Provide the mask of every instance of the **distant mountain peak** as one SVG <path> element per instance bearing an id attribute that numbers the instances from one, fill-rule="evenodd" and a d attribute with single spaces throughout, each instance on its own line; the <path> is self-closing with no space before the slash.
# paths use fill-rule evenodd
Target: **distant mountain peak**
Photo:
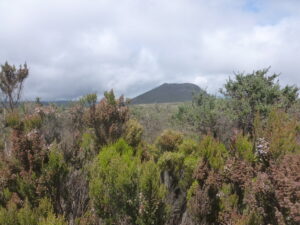
<path id="1" fill-rule="evenodd" d="M 142 104 L 161 103 L 180 102 L 191 101 L 193 97 L 193 95 L 200 92 L 201 91 L 200 87 L 194 84 L 190 83 L 163 83 L 163 84 L 134 98 L 131 101 L 132 104 Z"/>

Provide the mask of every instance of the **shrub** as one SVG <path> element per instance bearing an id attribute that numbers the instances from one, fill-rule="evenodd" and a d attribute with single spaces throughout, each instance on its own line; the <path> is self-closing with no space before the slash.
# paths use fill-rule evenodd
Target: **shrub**
<path id="1" fill-rule="evenodd" d="M 166 191 L 164 187 L 160 182 L 160 172 L 156 164 L 152 161 L 149 161 L 143 164 L 139 180 L 139 214 L 137 224 L 144 225 L 155 224 L 160 225 L 164 224 L 166 215 L 166 207 L 164 203 L 164 199 L 165 197 Z"/>
<path id="2" fill-rule="evenodd" d="M 17 216 L 17 208 L 16 204 L 14 204 L 10 203 L 9 205 L 8 203 L 7 209 L 2 207 L 0 207 L 0 224 L 3 225 L 18 225 Z"/>
<path id="3" fill-rule="evenodd" d="M 55 225 L 53 224 L 58 225 L 67 225 L 67 224 L 64 219 L 63 217 L 57 217 L 53 214 L 50 214 L 48 217 L 44 218 L 43 218 L 39 221 L 38 225 Z"/>
<path id="4" fill-rule="evenodd" d="M 183 137 L 181 133 L 175 131 L 169 130 L 165 130 L 158 138 L 156 142 L 156 144 L 158 148 L 162 152 L 170 151 L 174 151 L 178 150 L 179 145 L 182 143 L 183 139 Z"/>
<path id="5" fill-rule="evenodd" d="M 3 225 L 54 225 L 52 224 L 59 225 L 65 225 L 67 224 L 62 216 L 57 216 L 53 213 L 53 209 L 49 200 L 47 199 L 41 199 L 38 207 L 33 208 L 27 200 L 24 204 L 19 210 L 16 205 L 12 201 L 7 207 L 7 209 L 3 208 L 0 208 L 0 224 Z"/>
<path id="6" fill-rule="evenodd" d="M 181 180 L 180 178 L 179 186 L 180 186 L 182 190 L 186 191 L 192 184 L 193 180 L 194 182 L 193 175 L 194 171 L 197 166 L 198 162 L 199 162 L 200 158 L 195 156 L 189 156 L 185 157 L 183 164 L 184 165 L 183 170 L 183 174 Z"/>
<path id="7" fill-rule="evenodd" d="M 220 210 L 223 211 L 228 211 L 230 212 L 236 210 L 238 206 L 238 197 L 234 192 L 231 187 L 231 184 L 223 184 L 220 191 Z"/>
<path id="8" fill-rule="evenodd" d="M 125 103 L 123 95 L 118 99 L 116 99 L 113 91 L 108 92 L 105 92 L 104 95 L 105 96 L 99 103 L 95 105 L 95 109 L 91 108 L 92 112 L 90 111 L 85 112 L 85 119 L 89 127 L 93 128 L 95 131 L 98 146 L 102 146 L 108 144 L 110 144 L 118 140 L 122 135 L 124 131 L 124 126 L 127 121 L 129 117 L 128 114 L 129 110 Z"/>
<path id="9" fill-rule="evenodd" d="M 28 131 L 32 131 L 32 130 L 41 128 L 42 124 L 42 119 L 40 115 L 38 114 L 32 114 L 34 115 L 29 115 L 25 117 L 24 122 L 25 130 Z"/>
<path id="10" fill-rule="evenodd" d="M 82 134 L 81 140 L 80 143 L 80 155 L 77 157 L 81 160 L 90 160 L 94 157 L 97 152 L 96 147 L 96 138 L 92 130 L 90 130 Z"/>
<path id="11" fill-rule="evenodd" d="M 138 160 L 133 154 L 133 149 L 122 140 L 120 140 L 112 145 L 105 147 L 101 150 L 94 163 L 91 170 L 90 183 L 90 195 L 95 207 L 97 214 L 106 221 L 107 224 L 117 223 L 119 221 L 125 218 L 129 218 L 132 223 L 135 223 L 138 215 Z"/>
<path id="12" fill-rule="evenodd" d="M 253 143 L 250 141 L 248 136 L 244 136 L 241 134 L 239 134 L 236 139 L 235 144 L 233 147 L 236 152 L 237 156 L 241 159 L 243 159 L 251 163 L 253 163 L 257 161 L 253 146 Z"/>
<path id="13" fill-rule="evenodd" d="M 203 160 L 208 162 L 210 167 L 215 170 L 217 170 L 222 169 L 228 156 L 228 152 L 223 144 L 220 143 L 210 136 L 207 136 L 203 138 L 203 139 L 200 143 L 200 154 L 203 158 Z"/>
<path id="14" fill-rule="evenodd" d="M 159 158 L 158 165 L 162 172 L 163 171 L 167 171 L 171 173 L 174 178 L 177 178 L 177 181 L 179 181 L 184 163 L 184 156 L 182 153 L 174 152 L 166 152 Z"/>
<path id="15" fill-rule="evenodd" d="M 184 139 L 182 143 L 178 146 L 179 152 L 183 153 L 185 155 L 195 155 L 199 154 L 199 147 L 196 142 L 197 141 L 195 141 L 191 139 Z"/>
<path id="16" fill-rule="evenodd" d="M 298 123 L 291 119 L 285 112 L 273 110 L 270 114 L 267 120 L 263 135 L 269 143 L 270 150 L 272 155 L 276 159 L 285 154 L 290 152 L 290 153 L 294 152 L 300 148 L 297 142 L 297 129 Z"/>
<path id="17" fill-rule="evenodd" d="M 167 187 L 173 187 L 179 185 L 180 188 L 184 191 L 186 191 L 192 183 L 193 179 L 192 175 L 195 168 L 199 160 L 200 159 L 194 156 L 189 156 L 185 157 L 184 154 L 176 152 L 166 152 L 159 158 L 158 165 L 162 173 L 167 172 L 171 179 L 165 179 L 164 181 Z"/>
<path id="18" fill-rule="evenodd" d="M 205 91 L 201 90 L 193 99 L 192 105 L 186 104 L 184 104 L 178 107 L 178 111 L 175 116 L 175 118 L 182 122 L 186 122 L 197 128 L 200 132 L 206 135 L 213 133 L 214 133 L 215 129 L 215 125 L 217 116 L 216 107 L 217 98 L 216 97 L 209 94 Z"/>
<path id="19" fill-rule="evenodd" d="M 55 208 L 54 208 L 56 212 L 61 210 L 59 201 L 60 201 L 60 196 L 63 194 L 61 190 L 64 180 L 68 172 L 68 169 L 66 164 L 64 160 L 62 152 L 59 149 L 56 143 L 53 143 L 50 147 L 50 148 L 48 156 L 48 161 L 43 167 L 42 175 L 39 181 L 41 183 L 38 187 L 38 191 L 39 193 L 43 193 L 44 196 L 48 196 L 52 201 L 54 204 Z"/>
<path id="20" fill-rule="evenodd" d="M 124 138 L 128 144 L 134 147 L 137 147 L 141 141 L 142 139 L 143 132 L 143 128 L 138 121 L 131 119 L 125 125 L 125 129 Z"/>
<path id="21" fill-rule="evenodd" d="M 4 124 L 5 122 L 5 126 L 13 128 L 19 128 L 22 123 L 20 116 L 18 112 L 11 112 L 7 114 L 6 113 Z"/>

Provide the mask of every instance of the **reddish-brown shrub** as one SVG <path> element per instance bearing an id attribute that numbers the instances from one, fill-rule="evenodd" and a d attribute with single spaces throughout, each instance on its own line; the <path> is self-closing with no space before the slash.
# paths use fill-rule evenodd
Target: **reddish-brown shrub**
<path id="1" fill-rule="evenodd" d="M 129 112 L 128 108 L 125 103 L 123 95 L 118 99 L 116 99 L 114 94 L 112 90 L 109 92 L 105 92 L 105 97 L 97 104 L 95 109 L 93 107 L 88 110 L 85 114 L 85 119 L 89 127 L 94 128 L 98 143 L 101 146 L 111 143 L 115 141 L 121 137 L 124 131 L 124 126 L 126 122 L 129 118 Z M 96 111 L 93 113 L 94 110 Z"/>

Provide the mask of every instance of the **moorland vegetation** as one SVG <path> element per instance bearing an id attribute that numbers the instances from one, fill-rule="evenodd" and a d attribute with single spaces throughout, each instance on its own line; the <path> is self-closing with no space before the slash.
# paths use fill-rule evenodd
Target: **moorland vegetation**
<path id="1" fill-rule="evenodd" d="M 3 98 L 0 119 L 0 225 L 77 225 L 116 224 L 151 225 L 168 224 L 172 225 L 237 224 L 241 225 L 280 224 L 295 225 L 300 223 L 300 108 L 298 96 L 298 88 L 294 86 L 281 87 L 278 82 L 278 74 L 268 75 L 268 69 L 255 71 L 249 74 L 235 74 L 233 78 L 228 80 L 221 91 L 222 97 L 210 95 L 203 90 L 195 96 L 193 102 L 172 105 L 173 112 L 163 117 L 161 105 L 153 105 L 156 115 L 149 117 L 154 121 L 143 121 L 144 111 L 150 107 L 130 106 L 122 96 L 117 98 L 112 91 L 105 92 L 104 97 L 98 102 L 96 94 L 89 94 L 69 106 L 42 105 L 39 99 L 34 103 L 19 102 L 23 83 L 30 72 L 25 64 L 18 69 L 7 63 L 1 66 L 0 79 L 0 87 Z M 155 138 L 148 139 L 148 126 L 165 117 L 173 122 L 163 128 L 175 128 L 165 130 Z"/>

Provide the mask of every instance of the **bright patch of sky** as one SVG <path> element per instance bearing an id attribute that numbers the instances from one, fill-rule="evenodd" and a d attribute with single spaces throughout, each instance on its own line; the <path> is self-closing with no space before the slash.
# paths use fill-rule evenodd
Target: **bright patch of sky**
<path id="1" fill-rule="evenodd" d="M 247 0 L 245 3 L 244 8 L 246 11 L 255 12 L 253 13 L 257 13 L 261 10 L 260 9 L 258 2 L 260 1 L 256 0 Z"/>

